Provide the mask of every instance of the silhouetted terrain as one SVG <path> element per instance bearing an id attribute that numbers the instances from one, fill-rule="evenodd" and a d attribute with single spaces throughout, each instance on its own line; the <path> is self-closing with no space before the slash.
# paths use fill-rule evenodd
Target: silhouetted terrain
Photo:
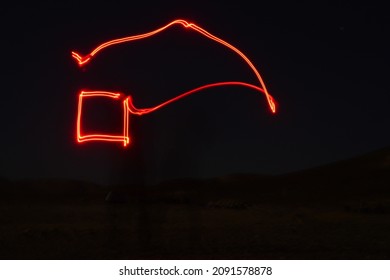
<path id="1" fill-rule="evenodd" d="M 5 179 L 0 179 L 0 255 L 2 259 L 390 259 L 390 147 L 360 157 L 294 173 L 275 176 L 239 174 L 205 180 L 185 179 L 167 181 L 155 186 L 117 186 L 105 187 L 88 183 L 62 180 L 45 180 L 11 182 Z"/>

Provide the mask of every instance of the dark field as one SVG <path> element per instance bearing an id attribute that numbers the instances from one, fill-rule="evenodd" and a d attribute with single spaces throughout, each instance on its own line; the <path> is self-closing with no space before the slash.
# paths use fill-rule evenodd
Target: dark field
<path id="1" fill-rule="evenodd" d="M 390 153 L 388 148 L 365 156 L 306 171 L 281 176 L 235 175 L 200 181 L 189 179 L 171 181 L 155 186 L 142 187 L 132 186 L 103 187 L 86 183 L 55 180 L 49 181 L 1 182 L 0 217 L 0 259 L 390 259 Z M 105 199 L 110 191 L 111 195 Z"/>

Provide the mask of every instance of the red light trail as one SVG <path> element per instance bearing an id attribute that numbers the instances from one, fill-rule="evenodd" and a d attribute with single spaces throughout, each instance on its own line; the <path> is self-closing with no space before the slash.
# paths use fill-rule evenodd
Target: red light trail
<path id="1" fill-rule="evenodd" d="M 128 111 L 133 114 L 140 115 L 142 115 L 150 113 L 168 105 L 185 97 L 194 93 L 204 90 L 208 88 L 223 86 L 244 86 L 258 91 L 264 93 L 264 91 L 262 88 L 255 86 L 251 84 L 240 82 L 236 82 L 230 81 L 232 82 L 221 82 L 217 83 L 209 84 L 193 89 L 182 94 L 178 96 L 164 102 L 154 107 L 141 109 L 137 109 L 133 104 L 131 96 L 127 97 L 126 100 L 128 100 L 127 105 Z"/>
<path id="2" fill-rule="evenodd" d="M 104 141 L 119 142 L 123 142 L 125 147 L 129 144 L 128 127 L 129 119 L 129 115 L 127 112 L 127 98 L 123 102 L 123 135 L 114 135 L 96 134 L 92 134 L 83 136 L 81 130 L 81 123 L 82 111 L 83 99 L 87 97 L 106 97 L 115 99 L 119 99 L 122 95 L 119 93 L 115 93 L 103 91 L 82 91 L 79 95 L 78 111 L 77 120 L 77 141 L 81 143 L 81 142 L 92 141 Z"/>
<path id="3" fill-rule="evenodd" d="M 232 81 L 209 84 L 188 91 L 176 97 L 166 101 L 154 107 L 141 109 L 136 108 L 133 103 L 131 96 L 129 96 L 123 100 L 123 135 L 92 134 L 83 136 L 81 132 L 81 122 L 83 98 L 90 97 L 103 97 L 117 99 L 121 97 L 121 93 L 116 93 L 104 91 L 81 91 L 79 98 L 77 122 L 77 142 L 94 141 L 101 141 L 122 142 L 126 147 L 130 142 L 128 127 L 129 121 L 129 114 L 141 115 L 150 113 L 189 95 L 203 90 L 209 88 L 223 86 L 242 86 L 251 88 L 264 94 L 268 102 L 269 107 L 274 114 L 276 111 L 276 106 L 273 97 L 269 94 L 264 82 L 259 72 L 250 60 L 239 50 L 227 42 L 213 35 L 197 25 L 188 22 L 184 20 L 179 19 L 173 21 L 162 27 L 153 31 L 146 33 L 112 40 L 104 43 L 95 48 L 89 55 L 82 56 L 72 50 L 72 56 L 77 62 L 79 66 L 83 66 L 87 63 L 99 52 L 106 48 L 114 45 L 142 39 L 150 37 L 159 33 L 174 25 L 178 24 L 196 31 L 202 35 L 228 48 L 237 54 L 242 58 L 255 74 L 260 86 L 253 85 L 248 83 Z"/>
<path id="4" fill-rule="evenodd" d="M 129 114 L 139 115 L 140 116 L 146 114 L 151 113 L 185 97 L 209 88 L 224 86 L 241 86 L 250 88 L 263 93 L 265 91 L 261 88 L 247 83 L 230 81 L 232 82 L 222 82 L 209 84 L 193 89 L 153 107 L 140 109 L 136 108 L 133 102 L 131 95 L 123 100 L 123 135 L 92 134 L 85 136 L 82 135 L 81 129 L 82 107 L 84 97 L 106 97 L 115 99 L 119 99 L 121 97 L 121 93 L 117 93 L 102 91 L 82 91 L 79 95 L 79 99 L 77 121 L 77 138 L 78 142 L 93 141 L 100 141 L 123 142 L 124 146 L 127 146 L 130 142 L 128 127 L 129 121 Z"/>

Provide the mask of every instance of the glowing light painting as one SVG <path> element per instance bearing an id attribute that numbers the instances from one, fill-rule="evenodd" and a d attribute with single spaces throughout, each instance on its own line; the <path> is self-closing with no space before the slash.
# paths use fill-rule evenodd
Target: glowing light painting
<path id="1" fill-rule="evenodd" d="M 236 81 L 227 81 L 208 84 L 199 87 L 183 93 L 173 98 L 153 107 L 140 109 L 135 107 L 131 96 L 125 96 L 121 93 L 117 93 L 104 91 L 81 91 L 79 95 L 77 122 L 77 142 L 94 141 L 122 142 L 125 147 L 130 143 L 129 128 L 129 114 L 140 115 L 148 114 L 189 95 L 209 88 L 225 86 L 240 86 L 249 88 L 259 92 L 265 95 L 269 106 L 272 112 L 276 114 L 276 106 L 273 98 L 269 93 L 259 72 L 250 60 L 239 50 L 227 42 L 213 35 L 197 25 L 188 22 L 184 20 L 179 19 L 173 21 L 162 27 L 150 32 L 142 34 L 112 40 L 104 43 L 95 48 L 90 54 L 83 56 L 73 51 L 72 56 L 81 68 L 85 64 L 90 63 L 95 56 L 106 48 L 115 45 L 133 41 L 147 38 L 165 30 L 174 25 L 179 25 L 191 29 L 231 50 L 241 57 L 254 73 L 259 83 L 257 86 L 252 84 Z M 96 134 L 83 135 L 81 126 L 82 118 L 82 111 L 84 99 L 93 97 L 109 98 L 121 101 L 123 110 L 123 131 L 119 135 Z"/>

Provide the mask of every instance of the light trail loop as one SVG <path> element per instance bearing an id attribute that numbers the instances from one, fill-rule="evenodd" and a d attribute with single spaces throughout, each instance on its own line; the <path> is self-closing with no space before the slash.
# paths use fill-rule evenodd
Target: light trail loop
<path id="1" fill-rule="evenodd" d="M 273 98 L 269 93 L 263 80 L 259 72 L 247 56 L 246 56 L 238 49 L 232 45 L 193 23 L 190 23 L 182 19 L 178 19 L 173 21 L 162 27 L 150 32 L 145 33 L 112 40 L 104 43 L 95 48 L 91 53 L 85 56 L 82 56 L 76 52 L 72 50 L 72 56 L 77 62 L 80 67 L 91 61 L 92 58 L 98 53 L 104 49 L 111 46 L 124 43 L 147 38 L 157 34 L 169 28 L 174 25 L 180 25 L 186 28 L 189 28 L 214 41 L 228 48 L 233 51 L 241 57 L 251 69 L 254 73 L 260 85 L 263 90 L 262 92 L 266 97 L 269 106 L 272 112 L 276 114 L 276 106 L 275 102 Z"/>
<path id="2" fill-rule="evenodd" d="M 202 86 L 183 93 L 156 106 L 147 108 L 136 108 L 134 104 L 131 96 L 129 96 L 123 100 L 123 135 L 92 134 L 87 135 L 83 135 L 81 126 L 82 111 L 83 99 L 87 97 L 106 97 L 119 100 L 122 95 L 121 93 L 108 92 L 104 91 L 82 91 L 79 95 L 79 99 L 77 121 L 77 142 L 96 141 L 123 142 L 124 146 L 126 146 L 130 143 L 129 128 L 128 130 L 129 120 L 129 114 L 137 115 L 141 116 L 142 115 L 151 113 L 185 97 L 209 88 L 225 86 L 240 86 L 249 88 L 263 93 L 265 91 L 261 88 L 248 83 L 238 82 L 220 82 Z"/>

